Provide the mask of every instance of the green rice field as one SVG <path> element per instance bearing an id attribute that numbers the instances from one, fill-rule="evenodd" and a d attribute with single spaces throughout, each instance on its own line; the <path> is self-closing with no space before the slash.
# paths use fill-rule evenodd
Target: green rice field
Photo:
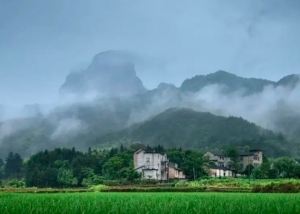
<path id="1" fill-rule="evenodd" d="M 300 194 L 265 194 L 243 193 L 102 193 L 96 192 L 94 193 L 63 193 L 41 194 L 14 193 L 12 194 L 0 194 L 0 214 L 6 214 L 10 213 L 23 214 L 33 213 L 62 214 L 66 213 L 71 214 L 119 213 L 130 214 L 145 214 L 149 213 L 154 214 L 182 214 L 186 213 L 191 214 L 195 213 L 208 214 L 223 214 L 227 213 L 240 214 L 293 214 L 300 213 Z"/>

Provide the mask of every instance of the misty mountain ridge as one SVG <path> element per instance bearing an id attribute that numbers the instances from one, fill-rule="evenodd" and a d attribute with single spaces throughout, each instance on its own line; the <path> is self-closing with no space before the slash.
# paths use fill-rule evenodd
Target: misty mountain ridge
<path id="1" fill-rule="evenodd" d="M 224 85 L 225 87 L 222 92 L 225 94 L 243 90 L 243 95 L 249 95 L 262 92 L 267 86 L 280 87 L 288 87 L 291 89 L 295 88 L 299 82 L 299 75 L 295 74 L 289 75 L 284 77 L 276 82 L 268 80 L 255 78 L 246 78 L 240 77 L 236 75 L 225 71 L 219 70 L 217 72 L 205 75 L 198 75 L 191 78 L 185 80 L 180 87 L 182 91 L 187 92 L 197 92 L 207 86 L 215 84 Z"/>
<path id="2" fill-rule="evenodd" d="M 170 108 L 149 119 L 118 132 L 108 134 L 101 137 L 95 141 L 99 144 L 93 145 L 96 148 L 111 145 L 117 145 L 135 142 L 136 143 L 143 143 L 151 146 L 158 145 L 162 145 L 166 147 L 175 147 L 199 149 L 206 150 L 223 149 L 232 146 L 255 148 L 264 149 L 267 154 L 272 156 L 285 155 L 296 156 L 294 149 L 299 144 L 285 139 L 282 134 L 276 134 L 269 130 L 262 128 L 239 117 L 227 117 L 217 116 L 207 112 L 199 112 L 186 108 Z"/>
<path id="3" fill-rule="evenodd" d="M 223 71 L 219 71 L 206 75 L 199 75 L 186 79 L 179 88 L 170 83 L 161 83 L 155 89 L 149 90 L 145 89 L 142 82 L 137 76 L 134 67 L 134 58 L 126 52 L 108 51 L 96 55 L 91 64 L 86 70 L 68 74 L 65 82 L 60 89 L 61 94 L 70 94 L 84 95 L 93 90 L 100 95 L 105 94 L 107 96 L 99 96 L 88 102 L 82 102 L 74 103 L 63 106 L 59 106 L 46 115 L 39 115 L 23 120 L 23 124 L 15 128 L 9 128 L 9 121 L 1 123 L 0 134 L 0 156 L 5 156 L 11 149 L 27 157 L 37 150 L 59 147 L 70 147 L 74 146 L 79 149 L 87 149 L 87 145 L 96 145 L 101 137 L 109 133 L 121 133 L 129 127 L 135 127 L 142 122 L 155 117 L 168 109 L 177 108 L 190 109 L 197 112 L 206 112 L 226 118 L 230 116 L 241 117 L 262 127 L 278 132 L 282 132 L 291 136 L 300 138 L 300 114 L 298 96 L 299 92 L 299 75 L 289 75 L 276 82 L 267 80 L 251 78 L 245 78 Z M 27 108 L 33 116 L 40 110 L 34 105 Z M 198 148 L 204 146 L 193 144 L 186 144 Z M 144 143 L 149 142 L 145 137 L 141 138 Z M 153 132 L 158 132 L 153 125 Z M 185 128 L 183 132 L 189 132 Z M 281 148 L 282 152 L 287 148 Z M 128 135 L 124 131 L 124 136 Z"/>
<path id="4" fill-rule="evenodd" d="M 125 53 L 127 52 L 113 51 L 108 51 L 97 54 L 93 59 L 89 67 L 85 70 L 77 72 L 70 73 L 66 78 L 65 82 L 60 89 L 60 93 L 68 93 L 83 94 L 87 92 L 92 91 L 109 96 L 118 96 L 122 95 L 129 96 L 146 92 L 147 90 L 144 86 L 141 80 L 137 77 L 133 62 L 130 60 L 130 56 Z"/>

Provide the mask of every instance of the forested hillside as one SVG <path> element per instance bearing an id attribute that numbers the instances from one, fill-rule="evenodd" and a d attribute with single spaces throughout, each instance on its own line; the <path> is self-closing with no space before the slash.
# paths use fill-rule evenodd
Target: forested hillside
<path id="1" fill-rule="evenodd" d="M 281 134 L 275 134 L 271 131 L 262 128 L 241 118 L 216 116 L 210 113 L 197 112 L 189 109 L 171 108 L 144 122 L 133 126 L 122 131 L 107 135 L 98 139 L 98 146 L 105 145 L 114 145 L 120 143 L 140 142 L 145 144 L 154 145 L 162 145 L 166 147 L 180 147 L 185 148 L 210 149 L 220 149 L 232 146 L 237 146 L 264 149 L 268 155 L 274 156 L 285 155 L 296 155 L 296 150 L 293 148 L 298 148 L 298 143 L 294 140 L 288 140 Z"/>

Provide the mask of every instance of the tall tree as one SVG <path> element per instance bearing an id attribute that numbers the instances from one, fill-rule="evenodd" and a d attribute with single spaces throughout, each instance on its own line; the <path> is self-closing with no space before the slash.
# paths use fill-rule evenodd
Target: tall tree
<path id="1" fill-rule="evenodd" d="M 295 173 L 296 164 L 297 164 L 295 160 L 291 158 L 287 157 L 282 157 L 275 159 L 274 164 L 274 168 L 277 169 L 278 174 L 284 177 L 291 178 Z"/>
<path id="2" fill-rule="evenodd" d="M 0 157 L 0 178 L 1 180 L 4 176 L 4 162 Z"/>
<path id="3" fill-rule="evenodd" d="M 201 177 L 207 175 L 206 168 L 208 165 L 208 160 L 204 157 L 202 152 L 201 151 L 193 150 L 185 150 L 185 151 L 180 148 L 172 148 L 167 151 L 168 159 L 172 162 L 178 163 L 179 167 L 180 168 L 181 168 L 187 177 L 191 179 L 196 179 Z"/>
<path id="4" fill-rule="evenodd" d="M 237 148 L 235 147 L 231 147 L 227 149 L 224 153 L 224 154 L 226 157 L 230 157 L 229 167 L 237 173 L 240 169 L 241 168 L 239 164 L 239 152 Z"/>
<path id="5" fill-rule="evenodd" d="M 20 178 L 23 161 L 23 160 L 19 154 L 17 153 L 13 154 L 11 151 L 6 159 L 6 163 L 4 169 L 5 177 L 8 178 L 15 178 L 19 179 Z"/>

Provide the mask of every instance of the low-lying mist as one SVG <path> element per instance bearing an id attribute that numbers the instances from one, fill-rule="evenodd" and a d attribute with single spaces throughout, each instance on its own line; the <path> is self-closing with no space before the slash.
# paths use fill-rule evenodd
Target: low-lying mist
<path id="1" fill-rule="evenodd" d="M 146 106 L 143 110 L 139 111 L 132 110 L 127 124 L 137 123 L 140 122 L 165 110 L 172 107 L 177 107 L 190 108 L 197 111 L 208 112 L 221 116 L 232 116 L 241 117 L 262 127 L 276 131 L 281 131 L 282 127 L 278 122 L 281 117 L 291 117 L 300 116 L 300 101 L 298 98 L 300 95 L 300 86 L 299 84 L 293 89 L 281 86 L 277 87 L 270 85 L 265 87 L 261 93 L 252 94 L 247 96 L 243 96 L 243 88 L 231 94 L 225 94 L 222 92 L 225 85 L 217 84 L 213 84 L 203 88 L 199 92 L 193 93 L 181 93 L 179 98 L 179 91 L 169 90 L 168 89 L 157 95 L 153 96 L 151 104 Z"/>

